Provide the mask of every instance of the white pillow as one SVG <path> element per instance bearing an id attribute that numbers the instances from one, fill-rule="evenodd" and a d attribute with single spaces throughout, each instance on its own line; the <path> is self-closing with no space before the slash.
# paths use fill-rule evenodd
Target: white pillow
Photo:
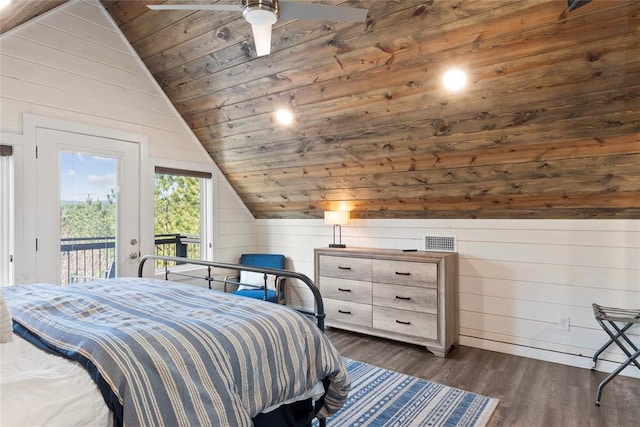
<path id="1" fill-rule="evenodd" d="M 12 317 L 10 311 L 3 294 L 0 291 L 0 343 L 7 343 L 12 341 L 13 334 L 12 323 Z"/>
<path id="2" fill-rule="evenodd" d="M 241 271 L 240 274 L 240 281 L 241 285 L 238 286 L 238 290 L 256 290 L 256 287 L 244 286 L 241 284 L 254 285 L 263 288 L 265 283 L 264 278 L 264 273 L 255 272 Z M 276 283 L 276 276 L 267 274 L 267 289 L 272 290 L 276 290 L 275 281 Z"/>

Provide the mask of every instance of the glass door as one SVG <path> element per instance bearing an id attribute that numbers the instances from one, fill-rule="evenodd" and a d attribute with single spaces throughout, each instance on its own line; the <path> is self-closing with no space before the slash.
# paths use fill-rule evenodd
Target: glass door
<path id="1" fill-rule="evenodd" d="M 111 275 L 115 276 L 115 268 L 117 217 L 117 203 L 118 203 L 116 182 L 118 174 L 118 158 L 75 151 L 59 151 L 60 213 L 60 284 L 80 282 Z"/>
<path id="2" fill-rule="evenodd" d="M 38 129 L 37 240 L 37 280 L 65 285 L 105 277 L 136 274 L 138 251 L 139 204 L 138 189 L 138 145 L 131 142 L 45 129 Z"/>

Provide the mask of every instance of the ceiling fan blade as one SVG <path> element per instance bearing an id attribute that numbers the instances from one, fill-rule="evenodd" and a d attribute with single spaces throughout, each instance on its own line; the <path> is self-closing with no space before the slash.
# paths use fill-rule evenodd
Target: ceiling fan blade
<path id="1" fill-rule="evenodd" d="M 256 51 L 256 56 L 262 56 L 270 54 L 272 25 L 252 25 L 252 29 L 253 35 Z"/>
<path id="2" fill-rule="evenodd" d="M 367 9 L 327 5 L 294 1 L 279 0 L 280 18 L 285 19 L 299 19 L 329 21 L 342 21 L 365 22 L 368 13 Z"/>
<path id="3" fill-rule="evenodd" d="M 152 10 L 194 10 L 217 11 L 231 11 L 242 12 L 242 5 L 228 5 L 206 4 L 164 4 L 162 5 L 147 5 L 148 8 Z"/>

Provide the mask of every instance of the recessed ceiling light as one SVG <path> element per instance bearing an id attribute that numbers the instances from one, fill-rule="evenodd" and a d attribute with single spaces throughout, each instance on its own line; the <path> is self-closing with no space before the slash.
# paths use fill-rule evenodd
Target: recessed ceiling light
<path id="1" fill-rule="evenodd" d="M 289 125 L 293 123 L 293 115 L 290 110 L 284 109 L 280 109 L 276 111 L 276 118 L 279 123 L 283 125 Z"/>
<path id="2" fill-rule="evenodd" d="M 463 70 L 456 68 L 452 68 L 445 73 L 443 77 L 443 83 L 445 87 L 449 90 L 454 91 L 458 91 L 465 87 L 467 83 L 467 74 Z"/>
<path id="3" fill-rule="evenodd" d="M 10 4 L 12 0 L 0 0 L 0 10 L 3 9 Z"/>

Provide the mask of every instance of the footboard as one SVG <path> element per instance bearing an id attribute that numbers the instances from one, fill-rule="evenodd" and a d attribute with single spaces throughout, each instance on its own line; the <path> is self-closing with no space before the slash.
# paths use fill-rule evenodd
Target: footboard
<path id="1" fill-rule="evenodd" d="M 164 267 L 164 272 L 165 280 L 169 280 L 171 275 L 199 279 L 206 281 L 209 285 L 213 282 L 224 283 L 226 274 L 216 277 L 214 273 L 219 270 L 224 271 L 245 271 L 269 274 L 279 277 L 296 279 L 306 285 L 313 295 L 315 309 L 312 311 L 297 307 L 292 308 L 307 316 L 313 317 L 319 329 L 324 332 L 324 322 L 325 316 L 324 307 L 321 295 L 318 289 L 309 277 L 303 274 L 288 270 L 275 269 L 236 264 L 225 263 L 201 260 L 176 257 L 152 255 L 145 255 L 140 260 L 138 267 L 138 277 L 143 277 L 143 272 L 146 261 L 151 260 L 155 260 L 166 261 Z M 207 271 L 206 275 L 199 275 L 193 274 L 177 269 L 172 270 L 168 267 L 168 263 L 174 263 L 182 268 L 186 265 L 193 265 L 206 267 Z"/>

